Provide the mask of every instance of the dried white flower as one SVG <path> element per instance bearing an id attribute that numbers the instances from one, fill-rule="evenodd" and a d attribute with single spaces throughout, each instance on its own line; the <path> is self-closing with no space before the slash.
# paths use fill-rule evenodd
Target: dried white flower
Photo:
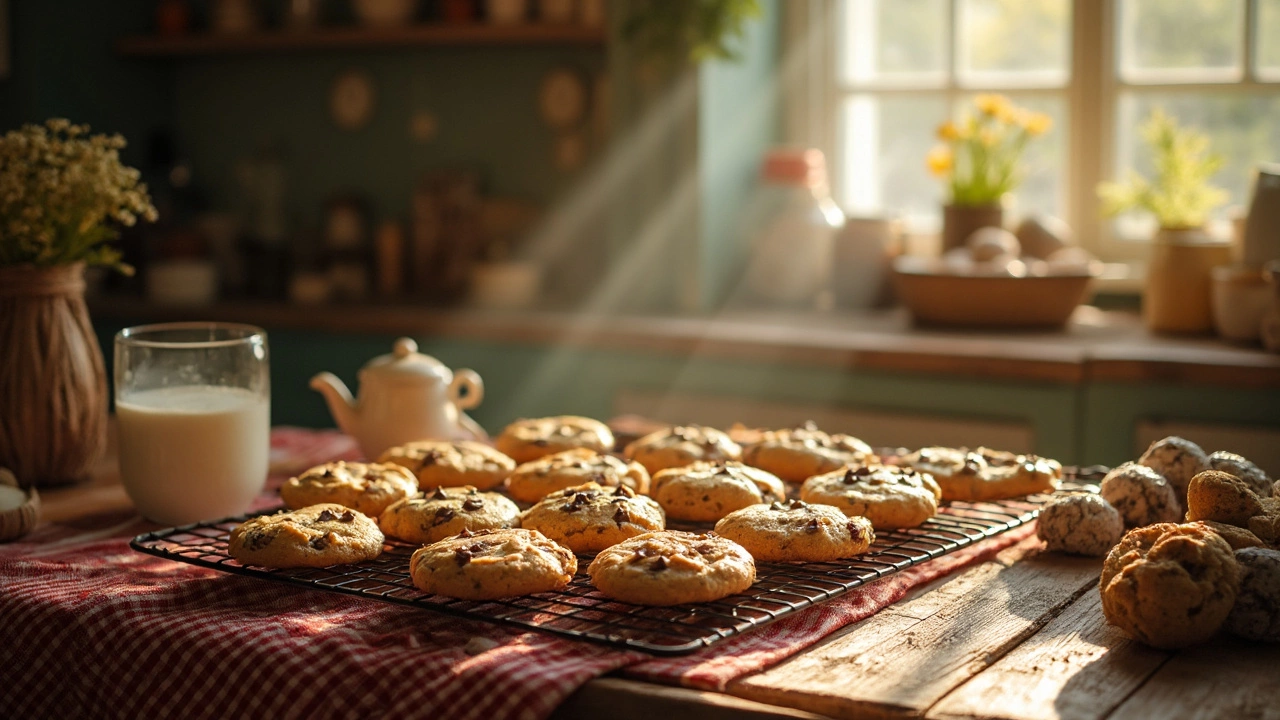
<path id="1" fill-rule="evenodd" d="M 43 126 L 28 125 L 0 136 L 0 265 L 29 264 L 47 266 L 84 262 L 90 265 L 110 265 L 125 270 L 118 251 L 107 243 L 117 237 L 116 225 L 131 226 L 139 220 L 154 221 L 158 216 L 137 170 L 121 164 L 118 151 L 126 145 L 121 135 L 90 135 L 88 126 L 73 124 L 64 119 L 50 119 Z"/>

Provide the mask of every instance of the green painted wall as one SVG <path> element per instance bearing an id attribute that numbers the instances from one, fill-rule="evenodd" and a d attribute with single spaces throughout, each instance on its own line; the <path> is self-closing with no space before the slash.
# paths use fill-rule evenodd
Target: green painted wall
<path id="1" fill-rule="evenodd" d="M 700 216 L 702 239 L 698 261 L 702 308 L 715 307 L 731 292 L 748 254 L 740 218 L 758 179 L 762 157 L 779 137 L 778 77 L 781 24 L 779 3 L 767 0 L 760 2 L 763 14 L 760 20 L 749 25 L 742 41 L 739 61 L 708 61 L 699 66 L 699 83 L 702 90 L 698 110 Z"/>
<path id="2" fill-rule="evenodd" d="M 172 96 L 165 68 L 121 59 L 114 54 L 113 44 L 118 36 L 147 32 L 154 0 L 10 0 L 11 75 L 0 81 L 0 132 L 25 123 L 38 123 L 52 117 L 64 117 L 79 123 L 89 123 L 96 132 L 121 133 L 130 143 L 124 154 L 125 160 L 136 165 L 145 158 L 145 141 L 151 131 L 172 122 Z"/>
<path id="3" fill-rule="evenodd" d="M 297 221 L 317 223 L 322 202 L 336 191 L 357 191 L 372 198 L 376 216 L 407 219 L 413 187 L 425 171 L 454 168 L 480 171 L 487 193 L 550 203 L 575 177 L 554 167 L 552 151 L 555 134 L 538 118 L 537 97 L 540 80 L 551 69 L 562 66 L 578 69 L 589 81 L 602 70 L 605 55 L 597 48 L 452 48 L 310 53 L 202 59 L 182 62 L 174 70 L 175 120 L 181 147 L 188 149 L 200 183 L 208 187 L 214 207 L 233 208 L 238 195 L 237 164 L 267 144 L 282 150 L 287 176 L 287 201 Z M 360 70 L 371 77 L 377 95 L 373 117 L 367 126 L 354 131 L 341 130 L 329 119 L 329 91 L 335 76 L 347 70 Z M 416 141 L 409 135 L 412 114 L 427 110 L 436 118 L 437 135 L 427 142 Z"/>

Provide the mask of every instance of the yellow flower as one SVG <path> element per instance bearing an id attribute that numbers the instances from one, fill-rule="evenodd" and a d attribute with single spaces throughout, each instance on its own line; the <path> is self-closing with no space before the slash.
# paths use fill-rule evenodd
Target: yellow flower
<path id="1" fill-rule="evenodd" d="M 937 135 L 939 139 L 946 141 L 954 140 L 960 138 L 960 132 L 955 123 L 948 121 L 940 125 L 937 130 Z"/>
<path id="2" fill-rule="evenodd" d="M 927 155 L 926 161 L 930 172 L 934 175 L 940 177 L 944 176 L 952 169 L 953 163 L 953 156 L 950 147 L 943 145 L 939 145 L 931 149 Z"/>
<path id="3" fill-rule="evenodd" d="M 981 130 L 979 134 L 979 140 L 982 145 L 987 148 L 990 148 L 996 145 L 999 139 L 999 136 L 993 128 L 988 127 Z"/>
<path id="4" fill-rule="evenodd" d="M 974 105 L 985 115 L 1007 121 L 1012 115 L 1013 107 L 1009 99 L 1005 95 L 988 93 L 975 96 Z"/>
<path id="5" fill-rule="evenodd" d="M 1021 112 L 1018 121 L 1021 126 L 1029 135 L 1036 136 L 1044 134 L 1050 130 L 1052 126 L 1052 121 L 1051 117 L 1044 113 L 1028 112 Z"/>

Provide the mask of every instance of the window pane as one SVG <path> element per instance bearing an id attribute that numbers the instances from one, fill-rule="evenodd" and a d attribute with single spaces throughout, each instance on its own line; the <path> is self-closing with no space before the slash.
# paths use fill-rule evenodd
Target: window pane
<path id="1" fill-rule="evenodd" d="M 841 203 L 845 209 L 855 214 L 896 213 L 903 215 L 914 228 L 937 222 L 942 195 L 942 184 L 929 174 L 926 165 L 926 155 L 935 142 L 934 135 L 937 126 L 947 115 L 947 102 L 941 95 L 928 97 L 878 97 L 870 95 L 856 95 L 847 99 L 842 107 L 840 164 L 841 182 Z"/>
<path id="2" fill-rule="evenodd" d="M 946 0 L 844 0 L 840 8 L 841 36 L 839 44 L 840 52 L 841 77 L 845 82 L 859 84 L 880 83 L 923 85 L 942 85 L 946 78 L 947 28 L 948 13 Z"/>
<path id="3" fill-rule="evenodd" d="M 959 47 L 957 76 L 960 83 L 968 86 L 1003 87 L 1062 86 L 1069 78 L 1071 7 L 1069 0 L 960 0 L 958 38 Z"/>
<path id="4" fill-rule="evenodd" d="M 1274 121 L 1280 114 L 1280 90 L 1269 93 L 1219 92 L 1176 93 L 1152 91 L 1126 93 L 1121 96 L 1117 116 L 1117 178 L 1125 178 L 1132 167 L 1150 178 L 1152 171 L 1151 153 L 1142 141 L 1139 130 L 1157 106 L 1177 119 L 1180 126 L 1194 126 L 1211 137 L 1211 150 L 1224 156 L 1225 164 L 1212 180 L 1213 184 L 1228 191 L 1231 197 L 1230 204 L 1244 204 L 1248 202 L 1254 170 L 1259 163 L 1280 160 L 1280 124 Z M 1128 237 L 1147 237 L 1154 222 L 1148 217 L 1135 215 L 1119 222 L 1119 234 Z M 1226 217 L 1225 207 L 1218 210 L 1217 217 Z"/>
<path id="5" fill-rule="evenodd" d="M 1280 0 L 1258 0 L 1257 13 L 1257 24 L 1255 30 L 1256 63 L 1255 70 L 1260 80 L 1280 81 Z"/>
<path id="6" fill-rule="evenodd" d="M 1127 82 L 1224 82 L 1242 78 L 1242 42 L 1245 17 L 1245 0 L 1120 0 L 1120 76 Z"/>

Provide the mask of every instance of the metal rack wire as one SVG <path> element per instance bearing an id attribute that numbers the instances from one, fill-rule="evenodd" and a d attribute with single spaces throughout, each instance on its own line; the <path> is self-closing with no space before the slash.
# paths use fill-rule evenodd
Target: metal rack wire
<path id="1" fill-rule="evenodd" d="M 848 560 L 810 563 L 757 563 L 757 582 L 745 592 L 714 602 L 665 607 L 642 606 L 613 601 L 594 590 L 584 571 L 589 562 L 581 562 L 578 576 L 562 591 L 491 601 L 458 600 L 423 593 L 414 586 L 408 571 L 410 555 L 420 546 L 389 539 L 382 555 L 371 561 L 325 568 L 271 569 L 241 565 L 227 554 L 228 533 L 247 516 L 160 530 L 135 537 L 130 546 L 141 552 L 220 571 L 364 597 L 663 655 L 688 653 L 836 597 L 866 584 L 1032 521 L 1048 495 L 1035 495 L 1020 499 L 975 503 L 953 502 L 941 507 L 939 514 L 918 528 L 876 533 L 878 538 L 868 553 Z M 1062 492 L 1080 489 L 1081 482 L 1100 477 L 1094 467 L 1067 473 Z"/>

